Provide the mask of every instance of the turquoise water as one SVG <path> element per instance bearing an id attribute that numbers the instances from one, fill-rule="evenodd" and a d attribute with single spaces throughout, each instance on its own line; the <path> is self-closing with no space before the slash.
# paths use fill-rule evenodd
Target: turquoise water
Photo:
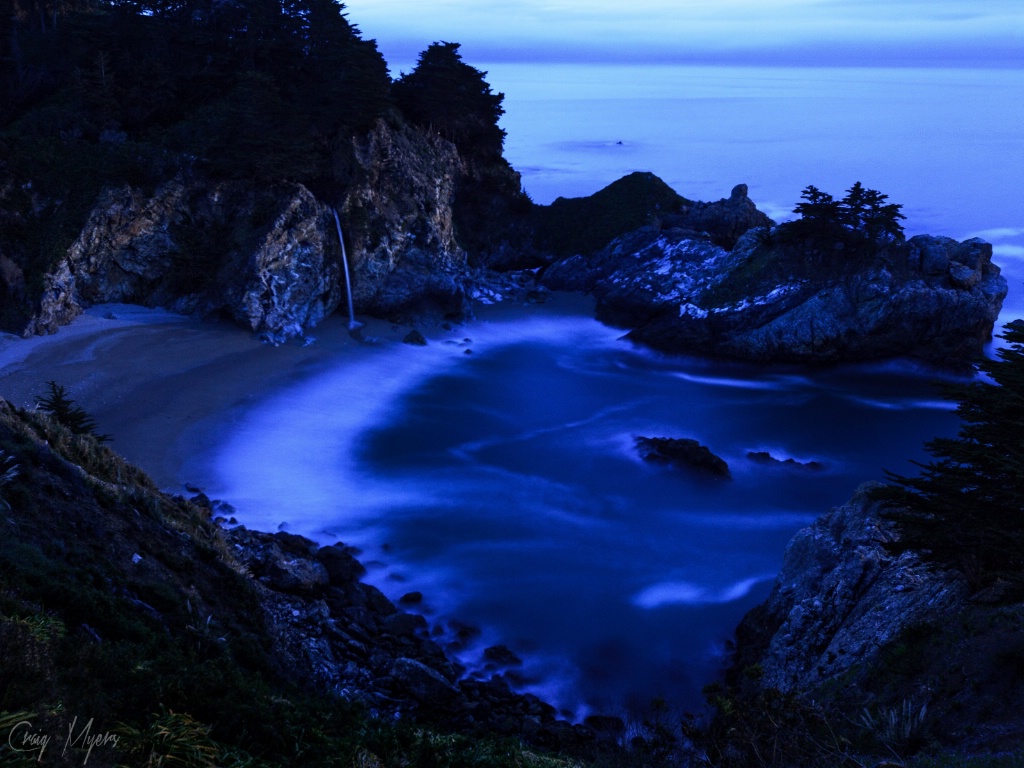
<path id="1" fill-rule="evenodd" d="M 909 473 L 925 439 L 955 432 L 956 417 L 935 392 L 933 374 L 904 362 L 827 369 L 755 368 L 654 354 L 621 341 L 619 331 L 571 314 L 531 315 L 516 320 L 471 324 L 426 349 L 382 345 L 357 364 L 339 360 L 338 367 L 254 407 L 215 459 L 220 481 L 208 491 L 235 504 L 245 524 L 271 530 L 282 527 L 329 542 L 339 539 L 362 548 L 370 579 L 394 598 L 415 590 L 424 593 L 423 610 L 438 636 L 476 674 L 490 674 L 481 652 L 490 644 L 503 643 L 524 659 L 511 673 L 518 687 L 538 692 L 573 715 L 641 707 L 657 695 L 680 707 L 694 707 L 721 663 L 725 643 L 742 614 L 766 595 L 791 534 L 887 468 Z M 1012 287 L 1002 320 L 1024 315 L 1024 205 L 1017 189 L 1024 174 L 1024 79 L 1020 71 L 755 69 L 731 67 L 597 67 L 481 64 L 494 88 L 506 93 L 507 154 L 536 201 L 588 194 L 631 170 L 652 170 L 689 198 L 718 199 L 740 181 L 771 216 L 784 216 L 808 182 L 839 195 L 858 179 L 905 205 L 907 232 L 988 237 Z M 734 479 L 724 483 L 641 462 L 632 444 L 637 435 L 696 438 L 728 461 Z M 821 472 L 751 462 L 748 451 L 825 464 Z M 480 634 L 459 639 L 453 620 L 477 627 Z"/>

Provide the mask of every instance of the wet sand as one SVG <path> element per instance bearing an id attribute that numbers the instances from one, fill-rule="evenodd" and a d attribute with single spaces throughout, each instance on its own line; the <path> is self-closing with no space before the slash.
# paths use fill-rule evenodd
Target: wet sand
<path id="1" fill-rule="evenodd" d="M 204 460 L 251 406 L 286 387 L 349 360 L 362 362 L 381 348 L 399 345 L 411 328 L 371 319 L 361 331 L 362 341 L 350 337 L 346 321 L 336 314 L 310 332 L 315 341 L 292 340 L 277 347 L 260 342 L 255 335 L 227 322 L 203 322 L 166 312 L 125 305 L 100 305 L 89 310 L 68 327 L 51 336 L 23 339 L 9 335 L 0 336 L 0 396 L 18 406 L 32 408 L 51 380 L 65 386 L 73 400 L 95 417 L 99 431 L 112 436 L 111 448 L 148 472 L 165 491 L 183 492 L 186 484 L 203 488 L 208 478 Z M 584 297 L 560 293 L 541 306 L 508 302 L 474 309 L 479 320 L 499 321 L 540 314 L 592 314 L 592 302 Z M 418 328 L 431 343 L 472 336 L 473 320 L 448 329 L 439 325 Z M 409 354 L 416 354 L 416 346 L 407 346 Z"/>

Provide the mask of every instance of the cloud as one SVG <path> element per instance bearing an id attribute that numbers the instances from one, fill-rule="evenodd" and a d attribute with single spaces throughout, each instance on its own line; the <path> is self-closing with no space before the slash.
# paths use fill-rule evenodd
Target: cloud
<path id="1" fill-rule="evenodd" d="M 1020 0 L 973 0 L 969 5 L 957 0 L 778 0 L 768 3 L 758 0 L 636 0 L 626 3 L 603 0 L 437 0 L 427 6 L 420 0 L 351 0 L 348 4 L 350 18 L 385 50 L 413 46 L 419 51 L 435 40 L 459 41 L 478 58 L 489 55 L 501 59 L 586 59 L 689 60 L 702 57 L 822 57 L 859 58 L 908 56 L 915 59 L 931 56 L 937 62 L 955 63 L 958 58 L 1021 61 L 1024 15 Z"/>

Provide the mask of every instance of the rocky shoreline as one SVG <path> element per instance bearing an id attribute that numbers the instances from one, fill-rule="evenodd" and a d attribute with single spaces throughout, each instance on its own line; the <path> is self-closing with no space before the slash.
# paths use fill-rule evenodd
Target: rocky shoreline
<path id="1" fill-rule="evenodd" d="M 363 705 L 376 716 L 439 722 L 463 732 L 477 731 L 521 737 L 534 744 L 553 750 L 577 749 L 598 736 L 591 727 L 560 719 L 555 708 L 530 694 L 514 693 L 501 670 L 488 677 L 465 675 L 466 670 L 451 660 L 431 636 L 425 618 L 393 604 L 376 588 L 359 580 L 366 570 L 349 549 L 341 545 L 319 547 L 310 540 L 284 532 L 262 533 L 237 526 L 223 530 L 226 543 L 260 588 L 269 634 L 275 639 L 274 653 L 297 679 L 314 690 Z M 493 665 L 514 666 L 514 655 L 499 646 L 488 650 Z M 194 499 L 212 514 L 210 501 L 201 495 Z"/>
<path id="2" fill-rule="evenodd" d="M 871 246 L 869 254 L 847 250 L 837 241 L 823 251 L 783 242 L 782 229 L 756 208 L 742 183 L 727 198 L 711 203 L 685 200 L 651 174 L 633 174 L 590 196 L 527 210 L 493 236 L 489 249 L 471 258 L 459 243 L 456 181 L 468 172 L 451 146 L 382 122 L 355 144 L 359 171 L 339 208 L 344 227 L 355 312 L 408 325 L 471 319 L 474 305 L 507 299 L 538 300 L 541 288 L 593 294 L 599 320 L 626 330 L 631 339 L 655 349 L 753 362 L 829 363 L 909 356 L 944 366 L 962 367 L 980 357 L 1008 289 L 987 243 L 921 235 Z M 180 174 L 149 194 L 129 186 L 104 192 L 66 256 L 42 278 L 45 290 L 23 334 L 53 333 L 90 305 L 122 301 L 207 317 L 226 317 L 273 343 L 304 336 L 342 304 L 347 288 L 332 207 L 298 184 L 282 184 L 258 190 L 242 182 L 216 182 L 196 174 Z"/>

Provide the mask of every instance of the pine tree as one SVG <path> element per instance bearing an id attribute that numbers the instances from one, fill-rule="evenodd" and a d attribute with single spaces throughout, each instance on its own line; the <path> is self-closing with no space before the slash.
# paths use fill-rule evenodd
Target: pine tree
<path id="1" fill-rule="evenodd" d="M 504 97 L 502 93 L 494 94 L 484 78 L 486 74 L 464 63 L 458 51 L 459 43 L 441 42 L 432 44 L 420 56 L 417 66 L 411 73 L 404 75 L 395 83 L 393 91 L 398 105 L 409 118 L 415 122 L 431 128 L 458 146 L 461 151 L 480 156 L 501 156 L 505 133 L 497 124 L 504 111 L 501 105 Z"/>
<path id="2" fill-rule="evenodd" d="M 998 578 L 1024 583 L 1024 321 L 1017 320 L 1005 326 L 1003 337 L 1010 345 L 997 351 L 998 360 L 986 360 L 978 366 L 988 379 L 948 388 L 948 396 L 959 401 L 957 412 L 963 424 L 956 438 L 937 438 L 926 444 L 926 450 L 936 460 L 918 465 L 922 471 L 916 478 L 886 472 L 893 484 L 878 494 L 886 503 L 886 516 L 897 522 L 902 536 L 895 550 L 913 549 L 935 565 L 957 568 L 978 588 Z"/>
<path id="3" fill-rule="evenodd" d="M 42 410 L 48 413 L 56 420 L 76 435 L 90 435 L 100 442 L 109 441 L 110 436 L 96 433 L 96 422 L 89 414 L 69 397 L 66 389 L 54 381 L 49 381 L 47 385 L 49 390 L 49 395 L 36 398 L 37 405 Z"/>

